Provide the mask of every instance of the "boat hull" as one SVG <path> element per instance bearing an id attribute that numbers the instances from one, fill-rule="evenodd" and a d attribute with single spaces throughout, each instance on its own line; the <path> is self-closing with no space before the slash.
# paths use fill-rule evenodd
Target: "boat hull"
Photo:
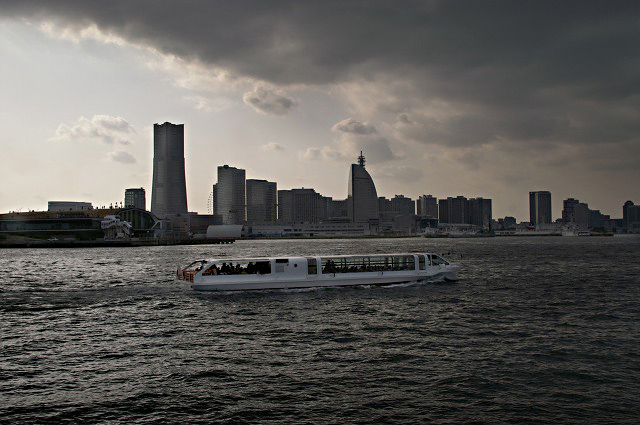
<path id="1" fill-rule="evenodd" d="M 457 267 L 449 266 L 448 268 L 434 273 L 418 275 L 414 273 L 388 273 L 375 276 L 340 276 L 339 274 L 305 279 L 271 280 L 264 279 L 259 281 L 241 280 L 233 282 L 221 282 L 213 280 L 195 279 L 191 286 L 194 290 L 203 291 L 231 291 L 254 290 L 293 289 L 299 289 L 319 287 L 381 286 L 432 281 L 458 281 Z"/>

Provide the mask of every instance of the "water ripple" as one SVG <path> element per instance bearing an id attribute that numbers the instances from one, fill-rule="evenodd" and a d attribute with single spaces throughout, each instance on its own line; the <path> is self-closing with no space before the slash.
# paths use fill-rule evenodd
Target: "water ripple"
<path id="1" fill-rule="evenodd" d="M 99 422 L 130 423 L 428 423 L 432 422 L 481 423 L 636 423 L 640 413 L 640 353 L 640 238 L 499 238 L 468 240 L 389 239 L 376 240 L 242 241 L 233 245 L 0 251 L 0 423 Z M 200 257 L 216 257 L 418 251 L 461 254 L 462 280 L 455 284 L 433 283 L 384 287 L 201 294 L 173 282 L 175 266 Z"/>

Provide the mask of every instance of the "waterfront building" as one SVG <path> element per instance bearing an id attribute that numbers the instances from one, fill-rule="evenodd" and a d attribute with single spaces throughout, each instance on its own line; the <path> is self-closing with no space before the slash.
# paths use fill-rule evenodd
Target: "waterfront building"
<path id="1" fill-rule="evenodd" d="M 449 206 L 449 198 L 445 199 L 439 199 L 438 203 L 439 211 L 439 223 L 450 223 Z"/>
<path id="2" fill-rule="evenodd" d="M 379 197 L 377 201 L 379 214 L 379 232 L 386 234 L 409 234 L 414 233 L 419 226 L 415 212 L 415 202 L 410 198 L 400 195 L 396 195 L 391 200 L 384 197 Z"/>
<path id="3" fill-rule="evenodd" d="M 389 232 L 393 230 L 393 223 L 394 217 L 398 214 L 393 209 L 391 200 L 384 197 L 378 197 L 378 201 L 379 221 L 381 228 L 382 232 Z"/>
<path id="4" fill-rule="evenodd" d="M 384 197 L 378 197 L 378 209 L 380 214 L 384 212 L 392 212 L 393 210 L 391 202 L 391 200 Z"/>
<path id="5" fill-rule="evenodd" d="M 125 208 L 134 207 L 142 210 L 146 210 L 146 196 L 144 188 L 130 188 L 125 190 L 124 205 Z"/>
<path id="6" fill-rule="evenodd" d="M 365 168 L 365 158 L 361 152 L 358 158 L 358 164 L 352 164 L 350 168 L 348 190 L 348 217 L 353 222 L 361 222 L 366 223 L 372 220 L 379 220 L 378 197 L 374 182 Z"/>
<path id="7" fill-rule="evenodd" d="M 92 210 L 92 204 L 88 202 L 64 201 L 48 201 L 48 211 L 51 212 L 81 211 L 85 211 Z"/>
<path id="8" fill-rule="evenodd" d="M 438 208 L 439 222 L 446 224 L 471 224 L 471 214 L 469 200 L 463 196 L 452 197 L 450 196 L 445 199 L 438 199 Z M 481 200 L 474 205 L 483 205 L 483 207 L 478 207 L 478 222 L 485 222 L 487 214 L 491 222 L 491 200 L 487 199 L 488 202 L 484 202 L 483 198 L 476 198 Z"/>
<path id="9" fill-rule="evenodd" d="M 498 219 L 494 230 L 499 230 L 503 231 L 507 230 L 515 230 L 517 226 L 517 222 L 515 217 L 510 216 L 506 216 L 506 217 Z"/>
<path id="10" fill-rule="evenodd" d="M 214 200 L 213 211 L 215 215 L 221 215 L 223 224 L 228 225 L 239 225 L 244 223 L 246 217 L 245 210 L 245 202 L 246 198 L 245 191 L 245 170 L 227 165 L 217 167 L 217 183 L 213 186 Z"/>
<path id="11" fill-rule="evenodd" d="M 320 237 L 324 238 L 331 237 L 337 238 L 346 237 L 359 237 L 377 235 L 377 227 L 368 223 L 356 223 L 349 221 L 329 221 L 321 223 L 303 223 L 268 225 L 257 225 L 249 226 L 248 233 L 251 237 L 258 238 L 307 238 Z"/>
<path id="12" fill-rule="evenodd" d="M 572 198 L 568 198 L 563 201 L 562 219 L 562 223 L 566 225 L 571 224 L 576 222 L 575 217 L 576 209 L 580 203 L 579 200 Z"/>
<path id="13" fill-rule="evenodd" d="M 438 218 L 438 199 L 430 195 L 420 195 L 416 202 L 417 215 L 422 217 L 429 218 Z"/>
<path id="14" fill-rule="evenodd" d="M 320 195 L 319 194 L 317 204 L 317 221 L 322 222 L 331 218 L 332 218 L 331 212 L 332 202 L 332 198 Z"/>
<path id="15" fill-rule="evenodd" d="M 562 220 L 561 219 L 562 224 L 574 226 L 577 230 L 598 229 L 604 229 L 610 217 L 601 213 L 599 210 L 591 210 L 587 203 L 582 203 L 578 200 L 573 198 L 569 198 L 563 201 Z"/>
<path id="16" fill-rule="evenodd" d="M 278 190 L 278 222 L 282 224 L 301 223 L 316 223 L 320 221 L 318 213 L 322 210 L 321 206 L 326 202 L 322 200 L 323 196 L 318 193 L 313 189 L 307 188 L 300 188 L 288 190 Z"/>
<path id="17" fill-rule="evenodd" d="M 469 224 L 470 221 L 469 218 L 468 201 L 466 197 L 462 196 L 458 196 L 454 198 L 448 198 L 449 202 L 449 211 L 450 223 L 455 224 Z"/>
<path id="18" fill-rule="evenodd" d="M 252 224 L 266 224 L 275 223 L 277 218 L 277 183 L 264 180 L 250 179 L 246 179 L 246 186 L 247 214 L 247 223 Z"/>
<path id="19" fill-rule="evenodd" d="M 492 200 L 480 197 L 476 198 L 472 198 L 468 200 L 469 224 L 482 227 L 482 229 L 487 230 L 491 229 L 492 215 Z"/>
<path id="20" fill-rule="evenodd" d="M 329 204 L 328 218 L 348 218 L 348 200 L 346 199 L 342 200 L 338 200 L 330 199 Z"/>
<path id="21" fill-rule="evenodd" d="M 458 196 L 456 197 L 448 197 L 445 199 L 441 199 L 438 201 L 439 209 L 439 222 L 446 224 L 470 224 L 470 218 L 469 203 L 467 198 L 463 196 Z"/>
<path id="22" fill-rule="evenodd" d="M 406 197 L 403 195 L 396 195 L 390 200 L 391 204 L 391 208 L 393 212 L 394 211 L 399 215 L 407 216 L 411 216 L 415 215 L 415 205 L 414 201 L 410 198 Z"/>
<path id="23" fill-rule="evenodd" d="M 623 222 L 627 232 L 630 233 L 640 233 L 640 205 L 635 205 L 632 201 L 628 200 L 623 206 Z"/>
<path id="24" fill-rule="evenodd" d="M 550 224 L 553 222 L 552 217 L 551 194 L 549 191 L 535 191 L 529 193 L 530 219 L 530 224 L 533 226 L 537 226 L 545 224 Z"/>
<path id="25" fill-rule="evenodd" d="M 164 218 L 171 215 L 187 213 L 187 198 L 185 174 L 184 141 L 184 125 L 166 122 L 162 124 L 154 124 L 154 143 L 153 176 L 151 208 L 151 212 L 160 218 Z"/>

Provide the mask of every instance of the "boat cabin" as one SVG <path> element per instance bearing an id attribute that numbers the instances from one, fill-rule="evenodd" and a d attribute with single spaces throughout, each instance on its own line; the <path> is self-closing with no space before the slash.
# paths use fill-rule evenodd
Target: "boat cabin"
<path id="1" fill-rule="evenodd" d="M 378 255 L 354 255 L 276 258 L 233 259 L 199 260 L 178 271 L 178 278 L 193 281 L 194 276 L 202 271 L 201 276 L 225 276 L 233 280 L 233 276 L 249 278 L 253 275 L 258 279 L 265 279 L 260 275 L 271 275 L 276 278 L 280 276 L 290 279 L 294 278 L 305 279 L 320 276 L 337 275 L 357 273 L 366 273 L 424 271 L 428 266 L 450 265 L 447 261 L 435 254 L 382 254 Z"/>

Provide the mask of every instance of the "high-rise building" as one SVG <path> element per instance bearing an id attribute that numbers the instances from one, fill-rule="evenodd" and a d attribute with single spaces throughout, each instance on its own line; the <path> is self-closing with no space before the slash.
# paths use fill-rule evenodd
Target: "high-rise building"
<path id="1" fill-rule="evenodd" d="M 482 227 L 484 229 L 490 229 L 492 220 L 492 200 L 480 197 L 478 198 L 472 198 L 468 200 L 469 224 Z"/>
<path id="2" fill-rule="evenodd" d="M 438 199 L 430 195 L 421 195 L 416 201 L 417 215 L 428 218 L 438 218 Z"/>
<path id="3" fill-rule="evenodd" d="M 443 223 L 446 224 L 450 223 L 449 202 L 450 197 L 446 199 L 439 199 L 438 203 L 439 211 L 439 223 Z"/>
<path id="4" fill-rule="evenodd" d="M 332 198 L 320 195 L 319 194 L 317 205 L 317 218 L 318 222 L 322 222 L 332 217 Z"/>
<path id="5" fill-rule="evenodd" d="M 578 200 L 573 198 L 569 198 L 563 201 L 562 219 L 562 223 L 566 225 L 571 225 L 580 230 L 593 229 L 604 229 L 605 225 L 605 221 L 610 221 L 610 217 L 601 213 L 599 210 L 591 210 L 587 203 L 582 203 Z"/>
<path id="6" fill-rule="evenodd" d="M 323 198 L 325 198 L 313 189 L 307 188 L 298 188 L 300 189 L 282 190 L 278 190 L 278 221 L 283 224 L 302 223 L 317 223 L 323 218 L 318 215 L 322 214 L 323 208 L 326 202 Z"/>
<path id="7" fill-rule="evenodd" d="M 403 195 L 395 195 L 391 200 L 391 209 L 399 215 L 410 216 L 415 215 L 415 205 L 414 201 L 410 198 L 406 197 Z"/>
<path id="8" fill-rule="evenodd" d="M 146 210 L 146 196 L 144 188 L 130 188 L 125 190 L 124 205 L 125 209 L 131 207 Z"/>
<path id="9" fill-rule="evenodd" d="M 262 224 L 275 223 L 277 218 L 277 184 L 274 182 L 269 182 L 265 180 L 249 179 L 246 182 L 247 218 L 247 223 L 252 224 Z"/>
<path id="10" fill-rule="evenodd" d="M 223 224 L 243 224 L 245 220 L 245 170 L 232 167 L 228 165 L 224 165 L 217 168 L 217 182 L 213 187 L 213 193 L 215 194 L 214 203 L 214 215 L 221 215 Z"/>
<path id="11" fill-rule="evenodd" d="M 377 193 L 374 182 L 365 168 L 365 159 L 361 152 L 358 158 L 358 164 L 352 164 L 350 169 L 348 191 L 348 213 L 349 219 L 353 222 L 368 222 L 371 220 L 379 220 L 378 199 Z"/>
<path id="12" fill-rule="evenodd" d="M 551 197 L 551 193 L 548 191 L 537 191 L 529 193 L 530 215 L 530 223 L 532 226 L 536 226 L 544 224 L 549 224 L 553 222 L 552 216 Z"/>
<path id="13" fill-rule="evenodd" d="M 469 204 L 467 198 L 463 196 L 454 197 L 447 197 L 447 199 L 439 199 L 439 222 L 447 224 L 470 224 Z"/>
<path id="14" fill-rule="evenodd" d="M 630 233 L 640 233 L 640 205 L 635 205 L 631 200 L 625 202 L 623 206 L 623 222 L 627 232 Z"/>
<path id="15" fill-rule="evenodd" d="M 580 202 L 576 199 L 572 198 L 567 199 L 563 201 L 562 219 L 562 223 L 565 224 L 575 223 L 576 219 L 575 220 L 576 211 L 575 211 Z"/>
<path id="16" fill-rule="evenodd" d="M 187 199 L 185 173 L 184 144 L 184 125 L 166 122 L 162 124 L 154 124 L 154 143 L 153 176 L 151 211 L 158 217 L 163 218 L 169 215 L 187 213 Z"/>

